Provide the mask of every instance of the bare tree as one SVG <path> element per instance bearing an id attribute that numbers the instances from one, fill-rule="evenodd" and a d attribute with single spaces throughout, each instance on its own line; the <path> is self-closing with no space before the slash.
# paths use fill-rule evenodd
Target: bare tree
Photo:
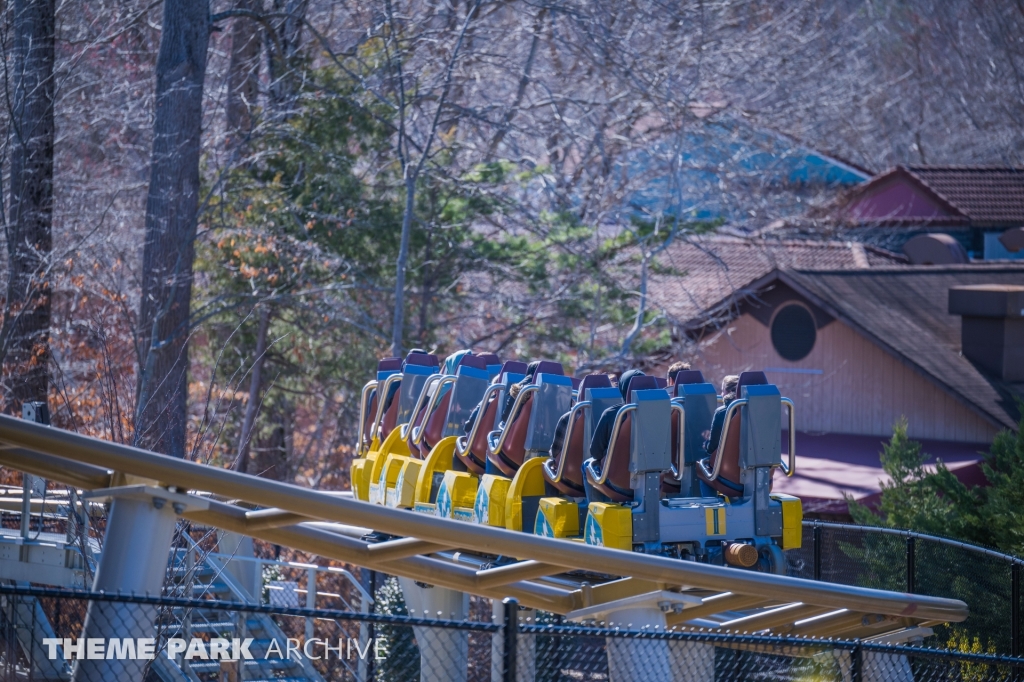
<path id="1" fill-rule="evenodd" d="M 234 466 L 236 470 L 244 473 L 248 471 L 249 455 L 251 449 L 255 420 L 259 407 L 261 391 L 261 377 L 267 351 L 267 342 L 270 319 L 269 303 L 260 306 L 258 315 L 259 319 L 254 362 L 250 370 L 251 374 L 249 392 L 242 424 L 238 452 Z"/>
<path id="2" fill-rule="evenodd" d="M 49 364 L 49 340 L 52 292 L 50 274 L 52 243 L 54 150 L 54 89 L 55 35 L 54 0 L 15 0 L 14 5 L 14 95 L 9 114 L 11 145 L 10 170 L 10 204 L 5 226 L 9 271 L 0 342 L 0 363 L 6 362 L 11 369 L 9 409 L 16 410 L 23 401 L 47 401 Z"/>
<path id="3" fill-rule="evenodd" d="M 211 22 L 207 0 L 166 0 L 164 7 L 161 42 L 156 68 L 156 105 L 150 183 L 146 211 L 146 228 L 139 327 L 139 366 L 135 439 L 139 446 L 183 458 L 186 451 L 188 344 L 190 329 L 190 302 L 200 186 L 199 160 L 204 79 Z"/>
<path id="4" fill-rule="evenodd" d="M 440 81 L 427 89 L 417 91 L 410 87 L 417 79 L 410 80 L 405 52 L 408 48 L 402 41 L 403 32 L 398 24 L 392 0 L 385 0 L 386 21 L 389 28 L 385 45 L 388 73 L 393 84 L 397 117 L 397 133 L 395 139 L 395 151 L 401 168 L 405 197 L 402 222 L 401 243 L 396 265 L 395 302 L 392 330 L 391 355 L 401 356 L 405 321 L 405 283 L 409 252 L 409 244 L 415 212 L 417 184 L 431 156 L 452 87 L 453 72 L 460 55 L 467 32 L 482 1 L 477 0 L 468 6 L 465 17 L 441 74 Z M 417 99 L 437 100 L 433 113 L 423 131 L 417 131 L 411 112 L 414 94 Z M 417 132 L 422 132 L 422 138 L 417 139 Z"/>
<path id="5" fill-rule="evenodd" d="M 239 16 L 232 19 L 230 55 L 227 98 L 225 107 L 226 123 L 229 138 L 228 147 L 235 147 L 252 129 L 252 110 L 258 104 L 258 87 L 260 52 L 260 42 L 257 22 L 248 16 Z M 237 0 L 235 9 L 255 13 L 259 8 L 256 0 Z"/>

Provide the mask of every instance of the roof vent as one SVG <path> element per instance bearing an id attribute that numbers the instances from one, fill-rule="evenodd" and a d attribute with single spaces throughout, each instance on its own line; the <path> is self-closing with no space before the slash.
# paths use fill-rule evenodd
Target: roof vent
<path id="1" fill-rule="evenodd" d="M 943 233 L 929 233 L 915 236 L 904 244 L 903 250 L 913 265 L 943 265 L 969 263 L 969 258 L 962 245 L 950 235 Z"/>
<path id="2" fill-rule="evenodd" d="M 1024 381 L 1024 286 L 987 284 L 954 287 L 949 290 L 949 313 L 962 316 L 961 331 L 962 354 L 970 361 L 1005 381 Z"/>

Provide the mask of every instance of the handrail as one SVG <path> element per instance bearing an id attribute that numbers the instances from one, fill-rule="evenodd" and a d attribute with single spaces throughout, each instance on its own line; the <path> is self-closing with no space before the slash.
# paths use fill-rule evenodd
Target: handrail
<path id="1" fill-rule="evenodd" d="M 727 441 L 727 436 L 729 432 L 729 427 L 734 412 L 742 406 L 748 403 L 748 399 L 738 399 L 731 402 L 726 410 L 723 427 L 718 446 L 715 452 L 716 455 L 714 469 L 709 473 L 702 460 L 696 463 L 707 478 L 709 483 L 716 480 L 720 472 L 723 459 L 721 451 L 723 446 Z"/>
<path id="2" fill-rule="evenodd" d="M 458 378 L 453 375 L 448 375 L 440 378 L 437 382 L 436 388 L 426 409 L 423 419 L 418 426 L 413 426 L 412 431 L 412 440 L 413 444 L 418 445 L 422 442 L 427 422 L 431 418 L 433 413 L 437 408 L 444 394 L 443 389 L 447 384 L 454 383 Z"/>
<path id="3" fill-rule="evenodd" d="M 410 415 L 410 421 L 399 426 L 401 438 L 404 440 L 408 437 L 408 432 L 420 411 L 429 393 L 431 386 L 440 380 L 443 375 L 439 373 L 429 375 L 422 388 Z"/>
<path id="4" fill-rule="evenodd" d="M 616 442 L 620 431 L 621 425 L 624 422 L 625 416 L 637 409 L 637 403 L 631 403 L 623 406 L 618 412 L 608 444 L 600 475 L 597 482 L 598 484 L 603 485 L 606 483 L 610 470 Z"/>
<path id="5" fill-rule="evenodd" d="M 55 481 L 70 485 L 84 479 L 70 464 L 161 482 L 178 490 L 210 491 L 224 499 L 268 506 L 326 522 L 369 528 L 381 533 L 412 538 L 468 552 L 521 557 L 574 571 L 581 566 L 598 566 L 604 574 L 760 597 L 769 602 L 796 601 L 829 609 L 850 609 L 854 613 L 892 615 L 917 621 L 960 622 L 969 616 L 967 605 L 958 600 L 809 581 L 798 578 L 736 570 L 664 557 L 609 549 L 390 508 L 126 446 L 0 415 L 0 464 L 17 468 L 27 467 Z M 239 515 L 240 506 L 208 499 L 209 509 L 185 510 L 186 518 L 325 557 L 389 572 L 488 597 L 510 593 L 528 606 L 565 614 L 580 607 L 571 594 L 546 585 L 522 581 L 498 590 L 486 587 L 467 571 L 414 558 L 388 559 L 387 563 L 373 557 L 364 541 L 325 530 L 309 523 L 264 530 L 251 529 Z M 90 489 L 110 484 L 95 474 L 85 481 Z"/>
<path id="6" fill-rule="evenodd" d="M 566 431 L 563 438 L 562 446 L 559 457 L 558 467 L 553 482 L 560 482 L 562 478 L 569 447 L 570 438 L 576 414 L 592 406 L 591 401 L 578 401 L 572 408 L 567 419 Z"/>
<path id="7" fill-rule="evenodd" d="M 491 384 L 485 391 L 474 421 L 471 427 L 468 436 L 462 436 L 456 439 L 455 448 L 459 455 L 465 456 L 475 439 L 488 402 L 492 394 L 499 392 L 507 387 L 503 384 Z"/>
<path id="8" fill-rule="evenodd" d="M 803 527 L 816 527 L 829 528 L 846 531 L 861 531 L 867 533 L 875 533 L 899 536 L 905 538 L 914 538 L 946 545 L 978 553 L 986 556 L 1016 564 L 1024 565 L 1024 558 L 999 552 L 993 549 L 950 538 L 921 533 L 916 531 L 884 527 L 840 523 L 806 519 L 801 522 Z"/>
<path id="9" fill-rule="evenodd" d="M 371 380 L 364 385 L 361 392 L 359 414 L 359 421 L 357 441 L 359 454 L 363 454 L 364 450 L 365 428 L 366 412 L 368 409 L 369 396 L 379 383 L 377 380 Z"/>
<path id="10" fill-rule="evenodd" d="M 788 457 L 789 461 L 788 466 L 780 462 L 780 467 L 784 472 L 787 477 L 793 476 L 796 470 L 795 447 L 796 443 L 795 414 L 795 407 L 793 402 L 790 398 L 783 397 L 781 400 L 782 404 L 788 406 L 789 426 L 788 435 L 789 433 L 789 450 Z"/>
<path id="11" fill-rule="evenodd" d="M 685 453 L 685 410 L 682 401 L 677 402 L 674 400 L 670 402 L 671 411 L 679 411 L 678 442 L 679 456 L 677 460 L 681 465 L 683 461 L 683 456 Z M 673 462 L 671 467 L 675 480 L 681 482 L 682 478 L 682 467 Z"/>
<path id="12" fill-rule="evenodd" d="M 522 405 L 525 401 L 526 396 L 539 390 L 539 385 L 527 385 L 520 390 L 509 414 L 509 418 L 510 422 L 500 431 L 500 435 L 496 444 L 492 447 L 490 443 L 490 437 L 493 433 L 488 435 L 488 450 L 490 454 L 497 455 L 500 451 L 508 434 L 511 423 L 517 416 Z"/>
<path id="13" fill-rule="evenodd" d="M 378 409 L 370 435 L 371 439 L 375 437 L 382 423 L 385 410 L 385 405 L 387 396 L 390 390 L 391 384 L 402 380 L 402 373 L 398 372 L 387 377 L 382 387 L 379 391 L 378 404 Z"/>

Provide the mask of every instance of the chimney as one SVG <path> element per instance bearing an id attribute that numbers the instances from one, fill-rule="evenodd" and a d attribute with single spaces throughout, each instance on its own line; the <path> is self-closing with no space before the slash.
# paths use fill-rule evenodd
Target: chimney
<path id="1" fill-rule="evenodd" d="M 1024 286 L 987 284 L 954 287 L 949 290 L 949 313 L 962 316 L 961 335 L 962 352 L 965 357 L 988 372 L 1005 381 L 1024 381 Z"/>

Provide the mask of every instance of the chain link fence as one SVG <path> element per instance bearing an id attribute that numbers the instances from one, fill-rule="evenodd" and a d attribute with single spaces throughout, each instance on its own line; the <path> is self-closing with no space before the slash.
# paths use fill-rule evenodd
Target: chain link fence
<path id="1" fill-rule="evenodd" d="M 950 626 L 938 626 L 928 644 L 969 652 L 1017 656 L 1024 652 L 1021 642 L 1021 559 L 954 540 L 893 529 L 809 521 L 804 524 L 802 549 L 787 552 L 790 575 L 809 579 L 963 600 L 971 611 L 966 622 Z"/>
<path id="2" fill-rule="evenodd" d="M 464 682 L 647 681 L 738 682 L 750 680 L 807 682 L 950 681 L 1024 680 L 1024 659 L 989 654 L 851 641 L 607 627 L 566 623 L 557 617 L 520 608 L 513 599 L 496 606 L 494 620 L 459 621 L 345 611 L 234 603 L 216 600 L 105 594 L 0 584 L 0 680 L 74 680 L 78 682 L 192 682 L 219 681 L 314 682 L 325 681 Z"/>

